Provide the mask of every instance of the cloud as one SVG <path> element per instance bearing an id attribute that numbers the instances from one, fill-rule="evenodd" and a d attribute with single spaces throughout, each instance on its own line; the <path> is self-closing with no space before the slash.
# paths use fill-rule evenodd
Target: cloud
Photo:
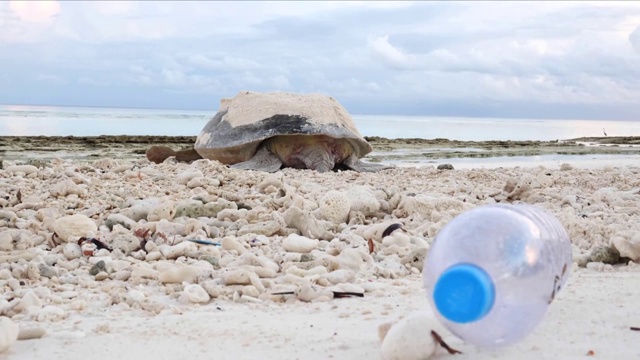
<path id="1" fill-rule="evenodd" d="M 39 74 L 38 76 L 37 74 L 37 79 L 43 82 L 55 83 L 60 84 L 64 84 L 68 82 L 64 79 L 58 76 L 46 74 Z"/>
<path id="2" fill-rule="evenodd" d="M 376 55 L 392 68 L 405 69 L 415 68 L 417 64 L 414 56 L 403 53 L 403 52 L 389 43 L 389 35 L 379 37 L 368 40 L 368 44 L 374 53 Z"/>
<path id="3" fill-rule="evenodd" d="M 587 114 L 630 114 L 640 106 L 640 5 L 636 2 L 498 2 L 494 3 L 456 2 L 139 2 L 61 2 L 57 13 L 38 23 L 22 18 L 4 2 L 0 2 L 0 67 L 5 75 L 0 81 L 4 101 L 27 102 L 43 98 L 50 102 L 72 99 L 79 105 L 99 105 L 136 106 L 136 100 L 146 107 L 215 108 L 219 98 L 231 96 L 241 90 L 317 92 L 333 95 L 352 112 L 467 114 L 519 114 L 527 117 L 559 115 L 579 117 Z M 67 79 L 65 85 L 55 79 Z"/>
<path id="4" fill-rule="evenodd" d="M 38 23 L 43 22 L 49 22 L 56 15 L 60 13 L 60 5 L 59 1 L 24 1 L 10 0 L 8 3 L 10 9 L 22 20 L 29 22 L 34 22 Z"/>
<path id="5" fill-rule="evenodd" d="M 639 53 L 640 53 L 640 24 L 629 36 L 629 41 L 635 50 Z"/>
<path id="6" fill-rule="evenodd" d="M 228 71 L 239 70 L 254 70 L 262 68 L 261 64 L 253 60 L 230 56 L 226 54 L 217 54 L 210 56 L 202 54 L 191 54 L 183 56 L 186 58 L 186 62 L 191 65 L 199 68 L 211 70 L 224 70 Z"/>

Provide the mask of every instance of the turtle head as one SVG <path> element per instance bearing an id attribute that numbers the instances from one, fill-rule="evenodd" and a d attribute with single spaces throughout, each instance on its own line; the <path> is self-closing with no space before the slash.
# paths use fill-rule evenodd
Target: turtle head
<path id="1" fill-rule="evenodd" d="M 315 170 L 319 172 L 324 172 L 331 171 L 335 165 L 342 162 L 352 154 L 353 150 L 349 142 L 344 139 L 338 139 L 322 135 L 285 135 L 274 137 L 266 140 L 265 144 L 271 152 L 279 158 L 286 167 L 303 168 Z"/>

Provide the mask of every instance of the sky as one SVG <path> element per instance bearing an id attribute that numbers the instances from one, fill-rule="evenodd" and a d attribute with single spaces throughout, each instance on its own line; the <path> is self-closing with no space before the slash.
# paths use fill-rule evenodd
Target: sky
<path id="1" fill-rule="evenodd" d="M 1 1 L 0 6 L 0 104 L 16 104 L 216 110 L 221 98 L 232 97 L 241 90 L 331 94 L 353 114 L 635 120 L 640 120 L 640 1 L 540 2 L 422 2 L 380 1 L 284 2 L 55 1 Z"/>

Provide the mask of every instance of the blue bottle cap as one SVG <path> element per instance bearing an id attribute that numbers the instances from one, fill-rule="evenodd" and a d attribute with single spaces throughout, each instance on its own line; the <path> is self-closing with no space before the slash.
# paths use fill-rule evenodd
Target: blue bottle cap
<path id="1" fill-rule="evenodd" d="M 478 320 L 485 316 L 491 309 L 494 303 L 495 297 L 495 290 L 493 282 L 490 276 L 482 269 L 474 265 L 468 264 L 458 264 L 452 266 L 443 272 L 436 283 L 433 292 L 433 297 L 435 305 L 439 313 L 445 318 L 451 321 L 459 323 L 466 323 Z"/>

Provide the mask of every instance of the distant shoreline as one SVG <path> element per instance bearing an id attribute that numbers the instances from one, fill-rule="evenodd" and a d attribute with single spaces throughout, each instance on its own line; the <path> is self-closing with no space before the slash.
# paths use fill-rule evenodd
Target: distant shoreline
<path id="1" fill-rule="evenodd" d="M 481 158 L 505 156 L 531 156 L 555 154 L 563 155 L 613 154 L 640 155 L 640 137 L 596 137 L 549 141 L 532 140 L 528 141 L 465 141 L 436 138 L 437 139 L 406 138 L 390 139 L 375 136 L 364 138 L 373 146 L 373 152 L 367 156 L 367 160 L 377 162 L 391 161 L 396 162 L 454 158 Z M 117 159 L 144 159 L 144 153 L 150 145 L 163 145 L 178 149 L 191 148 L 196 140 L 196 136 L 157 136 L 105 135 L 103 136 L 0 136 L 0 157 L 6 160 L 23 160 L 31 158 L 49 159 L 58 157 L 89 161 L 106 157 Z"/>

